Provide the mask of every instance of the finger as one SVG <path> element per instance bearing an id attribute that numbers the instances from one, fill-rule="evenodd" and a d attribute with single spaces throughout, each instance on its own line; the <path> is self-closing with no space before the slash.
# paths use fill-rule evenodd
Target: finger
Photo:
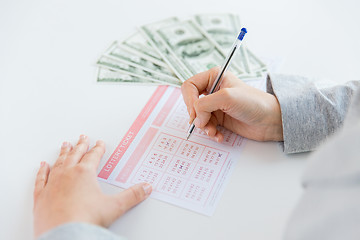
<path id="1" fill-rule="evenodd" d="M 208 123 L 211 117 L 211 113 L 218 110 L 225 112 L 229 109 L 229 107 L 232 103 L 232 97 L 230 91 L 232 90 L 228 89 L 222 89 L 214 93 L 203 97 L 195 101 L 194 105 L 196 113 L 196 117 L 194 121 L 195 126 L 199 128 L 201 128 L 205 127 Z"/>
<path id="2" fill-rule="evenodd" d="M 217 128 L 216 128 L 218 124 L 218 122 L 215 116 L 213 115 L 212 115 L 209 121 L 205 127 L 204 128 L 205 133 L 210 137 L 213 138 L 217 132 Z"/>
<path id="3" fill-rule="evenodd" d="M 103 156 L 105 152 L 105 144 L 103 141 L 99 140 L 96 143 L 96 144 L 91 150 L 87 152 L 81 160 L 80 163 L 83 164 L 84 164 L 96 170 L 99 164 L 101 159 Z"/>
<path id="4" fill-rule="evenodd" d="M 216 142 L 220 142 L 219 143 L 223 141 L 224 137 L 222 133 L 218 130 L 217 131 L 214 137 L 213 138 Z"/>
<path id="5" fill-rule="evenodd" d="M 133 186 L 127 189 L 115 196 L 114 197 L 118 207 L 117 211 L 112 211 L 116 214 L 115 218 L 117 218 L 124 214 L 127 211 L 136 205 L 143 201 L 150 195 L 152 191 L 152 187 L 150 184 L 146 183 L 141 183 Z"/>
<path id="6" fill-rule="evenodd" d="M 74 146 L 73 150 L 70 152 L 65 160 L 64 165 L 69 166 L 73 166 L 78 163 L 88 150 L 89 146 L 89 139 L 88 137 L 84 135 L 80 135 L 78 142 L 76 146 Z"/>
<path id="7" fill-rule="evenodd" d="M 49 165 L 45 162 L 41 162 L 40 168 L 38 171 L 35 182 L 34 195 L 34 202 L 35 202 L 38 196 L 46 185 L 47 183 L 48 178 L 50 170 Z"/>
<path id="8" fill-rule="evenodd" d="M 53 168 L 57 168 L 63 166 L 64 162 L 67 157 L 69 153 L 72 149 L 72 145 L 68 142 L 63 142 L 63 144 L 62 144 L 59 156 L 55 163 Z"/>
<path id="9" fill-rule="evenodd" d="M 219 69 L 220 68 L 216 67 L 209 70 L 195 75 L 187 80 L 183 83 L 181 88 L 184 101 L 187 107 L 188 112 L 190 116 L 190 123 L 195 117 L 195 111 L 193 111 L 194 106 L 193 106 L 195 101 L 197 100 L 202 93 L 208 93 L 216 77 L 219 70 Z"/>

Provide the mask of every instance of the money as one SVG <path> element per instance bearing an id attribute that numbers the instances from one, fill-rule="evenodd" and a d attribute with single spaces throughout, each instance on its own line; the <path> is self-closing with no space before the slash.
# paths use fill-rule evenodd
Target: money
<path id="1" fill-rule="evenodd" d="M 191 74 L 182 64 L 178 59 L 171 57 L 172 56 L 157 33 L 158 30 L 165 27 L 170 26 L 179 22 L 178 18 L 168 18 L 157 22 L 146 25 L 140 27 L 139 30 L 143 36 L 144 36 L 154 49 L 156 49 L 159 54 L 172 70 L 179 78 L 181 81 L 185 81 L 187 76 Z"/>
<path id="2" fill-rule="evenodd" d="M 222 50 L 226 53 L 230 50 L 234 41 L 234 36 L 239 33 L 240 26 L 240 22 L 239 18 L 235 15 L 231 14 L 203 14 L 199 15 L 195 15 L 194 18 L 195 20 L 210 36 L 213 39 L 220 45 Z M 235 56 L 234 61 L 242 67 L 249 75 L 251 77 L 260 76 L 258 75 L 262 73 L 267 71 L 266 66 L 262 61 L 258 58 L 243 44 L 240 48 L 240 53 Z M 238 77 L 246 77 L 246 75 L 242 76 L 241 75 Z"/>
<path id="3" fill-rule="evenodd" d="M 98 67 L 97 78 L 97 82 L 109 82 L 127 84 L 151 85 L 155 85 L 155 86 L 159 85 L 159 82 L 153 81 L 149 79 L 145 79 L 140 77 L 132 76 L 128 74 L 124 73 L 122 73 L 100 67 L 99 69 Z"/>
<path id="4" fill-rule="evenodd" d="M 201 15 L 195 15 L 194 18 L 197 23 L 205 30 L 216 43 L 220 45 L 223 51 L 229 51 L 231 48 L 234 41 L 234 37 L 239 29 L 240 29 L 240 25 L 238 17 L 232 14 L 203 14 Z M 245 47 L 243 43 L 240 48 L 241 53 L 236 55 L 233 61 L 240 65 L 248 73 L 252 72 L 251 71 L 249 66 L 249 62 L 247 54 L 244 50 Z"/>
<path id="5" fill-rule="evenodd" d="M 191 20 L 179 22 L 157 29 L 153 25 L 141 27 L 150 39 L 156 39 L 158 44 L 154 45 L 162 56 L 168 60 L 168 64 L 174 71 L 177 76 L 183 81 L 198 73 L 219 65 L 223 62 L 226 56 L 213 41 L 209 40 L 202 30 Z M 238 75 L 244 72 L 243 71 L 232 66 L 231 71 Z"/>
<path id="6" fill-rule="evenodd" d="M 118 61 L 121 61 L 125 63 L 132 64 L 136 65 L 137 67 L 142 68 L 146 70 L 151 71 L 157 74 L 164 75 L 168 77 L 176 78 L 175 77 L 175 75 L 170 71 L 168 67 L 164 67 L 150 61 L 140 56 L 133 54 L 125 49 L 124 49 L 122 45 L 120 45 L 116 42 L 114 42 L 110 47 L 103 55 Z"/>
<path id="7" fill-rule="evenodd" d="M 114 82 L 126 84 L 169 85 L 180 87 L 184 81 L 196 74 L 222 64 L 240 29 L 240 21 L 237 15 L 231 14 L 198 14 L 187 20 L 183 21 L 176 17 L 173 17 L 141 26 L 131 35 L 122 40 L 113 42 L 97 61 L 99 68 L 97 79 L 98 82 Z M 261 77 L 267 70 L 266 65 L 251 51 L 244 45 L 242 45 L 229 70 L 240 78 L 246 80 L 250 80 L 257 77 Z"/>
<path id="8" fill-rule="evenodd" d="M 177 79 L 172 77 L 167 76 L 163 76 L 151 71 L 149 71 L 143 68 L 137 67 L 137 66 L 133 64 L 115 60 L 106 56 L 102 56 L 97 62 L 98 65 L 104 68 L 106 68 L 133 76 L 138 77 L 149 79 L 150 79 L 159 83 L 175 86 L 181 86 L 181 82 Z"/>
<path id="9" fill-rule="evenodd" d="M 126 49 L 130 52 L 134 53 L 135 55 L 142 56 L 142 57 L 162 66 L 167 67 L 167 65 L 162 59 L 156 51 L 150 44 L 140 33 L 141 32 L 136 32 L 128 38 L 124 39 L 121 43 L 125 49 Z"/>

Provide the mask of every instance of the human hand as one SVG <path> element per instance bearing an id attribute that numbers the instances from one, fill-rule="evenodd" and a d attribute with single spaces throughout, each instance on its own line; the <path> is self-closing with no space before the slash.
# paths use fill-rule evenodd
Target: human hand
<path id="1" fill-rule="evenodd" d="M 252 87 L 243 82 L 231 73 L 227 72 L 218 91 L 207 96 L 218 74 L 219 68 L 213 68 L 209 70 L 195 75 L 183 83 L 182 88 L 182 93 L 190 118 L 189 123 L 194 122 L 195 126 L 205 131 L 208 136 L 219 142 L 223 141 L 223 134 L 215 128 L 220 125 L 244 137 L 255 140 L 262 141 L 283 141 L 283 136 L 282 123 L 280 106 L 275 96 Z M 201 98 L 198 97 L 202 94 L 207 95 Z"/>
<path id="2" fill-rule="evenodd" d="M 89 145 L 89 141 L 87 136 L 81 135 L 77 145 L 73 147 L 70 143 L 64 142 L 61 148 L 60 155 L 51 170 L 47 162 L 42 162 L 36 178 L 34 194 L 34 233 L 36 237 L 56 226 L 69 222 L 85 222 L 106 227 L 131 208 L 146 199 L 150 194 L 152 190 L 151 185 L 144 183 L 138 184 L 115 195 L 110 196 L 102 193 L 99 185 L 97 179 L 96 169 L 105 151 L 105 144 L 101 141 L 97 141 L 94 147 L 88 151 Z"/>

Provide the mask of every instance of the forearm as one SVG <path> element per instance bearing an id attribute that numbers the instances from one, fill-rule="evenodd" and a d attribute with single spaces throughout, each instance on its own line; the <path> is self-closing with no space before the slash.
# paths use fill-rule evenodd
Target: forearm
<path id="1" fill-rule="evenodd" d="M 279 102 L 281 110 L 283 130 L 284 150 L 287 153 L 292 153 L 309 151 L 314 149 L 327 137 L 335 132 L 343 123 L 353 94 L 356 88 L 360 86 L 360 81 L 354 81 L 332 87 L 324 88 L 318 88 L 314 82 L 308 78 L 296 76 L 272 74 L 267 81 L 267 91 L 275 95 Z"/>
<path id="2" fill-rule="evenodd" d="M 360 129 L 360 87 L 353 97 L 352 105 L 349 110 L 343 127 L 329 140 L 314 153 L 310 156 L 303 178 L 304 191 L 302 197 L 298 203 L 289 220 L 284 236 L 284 240 L 316 240 L 320 239 L 333 240 L 342 239 L 351 240 L 359 239 L 360 233 L 359 223 L 360 215 L 360 184 L 359 179 L 360 167 L 359 163 Z"/>

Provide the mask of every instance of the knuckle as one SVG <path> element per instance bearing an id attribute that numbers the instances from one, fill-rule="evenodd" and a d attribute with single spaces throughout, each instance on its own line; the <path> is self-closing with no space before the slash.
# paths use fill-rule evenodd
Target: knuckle
<path id="1" fill-rule="evenodd" d="M 86 151 L 88 148 L 86 144 L 85 143 L 81 143 L 77 145 L 76 146 L 71 152 L 70 152 L 68 156 L 72 158 L 73 157 L 79 154 L 81 154 L 85 152 L 86 152 Z"/>
<path id="2" fill-rule="evenodd" d="M 229 98 L 231 95 L 231 89 L 229 88 L 224 88 L 220 90 L 222 95 L 222 97 L 224 97 Z"/>
<path id="3" fill-rule="evenodd" d="M 139 189 L 135 188 L 130 188 L 131 191 L 135 201 L 138 202 L 140 202 L 143 198 L 142 190 L 141 192 Z"/>
<path id="4" fill-rule="evenodd" d="M 75 146 L 77 147 L 74 148 L 74 152 L 82 152 L 86 150 L 87 148 L 87 144 L 85 143 L 81 143 Z"/>
<path id="5" fill-rule="evenodd" d="M 195 100 L 193 105 L 194 105 L 195 110 L 197 111 L 201 111 L 201 109 L 203 102 L 203 98 L 198 98 L 200 99 Z"/>
<path id="6" fill-rule="evenodd" d="M 55 163 L 53 167 L 54 168 L 59 168 L 63 166 L 64 164 L 64 159 L 58 159 Z"/>
<path id="7" fill-rule="evenodd" d="M 186 80 L 186 81 L 182 83 L 181 87 L 181 91 L 184 92 L 186 89 L 188 84 L 188 80 Z"/>
<path id="8" fill-rule="evenodd" d="M 193 84 L 191 82 L 189 78 L 187 81 L 186 79 L 185 83 L 184 81 L 181 87 L 181 89 L 182 93 L 186 93 L 188 90 L 189 89 L 191 88 Z"/>
<path id="9" fill-rule="evenodd" d="M 46 180 L 45 176 L 38 176 L 37 180 L 36 181 L 37 186 L 38 185 L 42 185 Z"/>
<path id="10" fill-rule="evenodd" d="M 232 101 L 233 99 L 233 89 L 229 88 L 224 88 L 224 89 L 219 90 L 220 98 L 222 101 L 222 103 L 228 103 Z"/>
<path id="11" fill-rule="evenodd" d="M 207 97 L 202 97 L 204 98 L 199 98 L 194 104 L 195 109 L 199 112 L 204 112 L 206 110 L 206 106 L 208 105 Z"/>
<path id="12" fill-rule="evenodd" d="M 105 153 L 105 146 L 102 142 L 102 144 L 96 145 L 92 150 L 95 152 L 97 152 L 101 154 Z"/>
<path id="13" fill-rule="evenodd" d="M 76 173 L 81 175 L 82 174 L 88 173 L 90 170 L 90 169 L 87 164 L 77 164 L 74 168 L 74 169 Z"/>

